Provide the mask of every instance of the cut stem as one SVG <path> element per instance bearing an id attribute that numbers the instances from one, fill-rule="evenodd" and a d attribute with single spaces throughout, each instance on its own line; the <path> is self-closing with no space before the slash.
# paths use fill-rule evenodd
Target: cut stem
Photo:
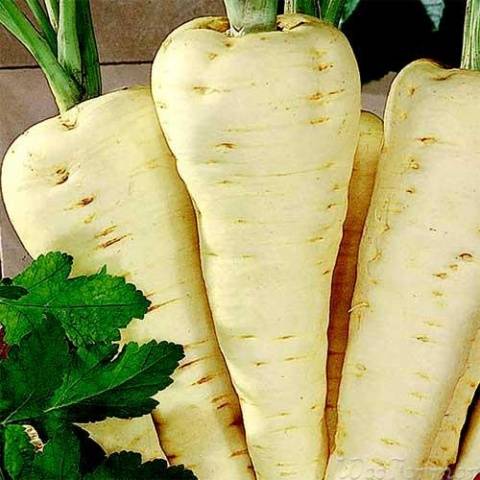
<path id="1" fill-rule="evenodd" d="M 81 57 L 82 69 L 82 84 L 85 93 L 83 98 L 88 99 L 98 97 L 102 92 L 102 86 L 100 64 L 93 23 L 89 0 L 77 0 L 77 26 Z"/>
<path id="2" fill-rule="evenodd" d="M 80 84 L 82 83 L 82 66 L 79 40 L 77 30 L 77 1 L 67 0 L 60 0 L 60 10 L 58 34 L 58 60 L 65 70 Z"/>
<path id="3" fill-rule="evenodd" d="M 313 16 L 320 17 L 320 7 L 319 0 L 285 0 L 285 13 L 290 14 L 296 13 L 305 14 Z"/>
<path id="4" fill-rule="evenodd" d="M 0 23 L 9 31 L 28 49 L 44 72 L 60 111 L 62 112 L 75 105 L 81 100 L 81 92 L 79 86 L 61 66 L 45 39 L 39 34 L 20 9 L 14 0 L 0 0 Z"/>
<path id="5" fill-rule="evenodd" d="M 224 0 L 230 24 L 230 34 L 234 36 L 242 36 L 251 33 L 272 31 L 276 30 L 276 25 L 278 6 L 278 0 Z"/>
<path id="6" fill-rule="evenodd" d="M 480 0 L 467 0 L 463 44 L 461 68 L 471 70 L 480 70 Z"/>
<path id="7" fill-rule="evenodd" d="M 345 0 L 324 0 L 322 7 L 322 16 L 323 20 L 329 22 L 338 27 L 340 25 L 342 18 L 345 6 Z"/>
<path id="8" fill-rule="evenodd" d="M 39 0 L 26 0 L 26 3 L 30 9 L 41 30 L 42 34 L 48 43 L 53 52 L 56 53 L 57 47 L 56 33 L 52 26 L 48 17 Z"/>

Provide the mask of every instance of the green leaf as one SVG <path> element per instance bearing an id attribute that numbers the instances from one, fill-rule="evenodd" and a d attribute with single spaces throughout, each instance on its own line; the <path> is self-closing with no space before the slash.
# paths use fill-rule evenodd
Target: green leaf
<path id="1" fill-rule="evenodd" d="M 59 0 L 45 0 L 44 2 L 45 4 L 49 19 L 50 22 L 55 32 L 58 30 L 59 18 Z"/>
<path id="2" fill-rule="evenodd" d="M 73 430 L 73 422 L 83 422 L 101 420 L 107 417 L 127 418 L 140 416 L 150 412 L 158 404 L 151 397 L 171 383 L 171 375 L 183 357 L 183 351 L 180 346 L 164 342 L 159 344 L 154 342 L 141 346 L 129 344 L 118 354 L 118 346 L 106 343 L 74 349 L 69 347 L 62 327 L 54 318 L 48 317 L 43 322 L 11 349 L 8 359 L 0 363 L 0 425 L 4 425 L 4 464 L 7 469 L 23 480 L 78 479 L 80 469 L 80 442 Z M 13 422 L 24 424 L 34 424 L 42 432 L 44 444 L 43 453 L 35 454 L 31 468 L 31 475 L 27 474 L 29 467 L 30 450 L 25 440 L 23 427 L 11 429 Z"/>
<path id="3" fill-rule="evenodd" d="M 35 59 L 43 71 L 51 89 L 61 113 L 77 104 L 78 104 L 81 98 L 81 92 L 79 87 L 75 80 L 67 74 L 58 61 L 55 54 L 46 40 L 34 27 L 15 0 L 0 0 L 0 23 L 26 47 Z"/>
<path id="4" fill-rule="evenodd" d="M 3 464 L 4 469 L 11 476 L 13 480 L 22 479 L 30 476 L 35 452 L 35 450 L 25 430 L 25 427 L 21 425 L 8 425 L 4 431 L 4 441 Z"/>
<path id="5" fill-rule="evenodd" d="M 103 463 L 106 457 L 106 453 L 102 447 L 93 440 L 88 432 L 80 427 L 75 425 L 74 430 L 76 436 L 79 441 L 80 449 L 80 472 L 84 475 L 93 471 L 100 465 Z"/>
<path id="6" fill-rule="evenodd" d="M 305 14 L 313 16 L 318 16 L 320 11 L 320 4 L 319 0 L 285 0 L 284 5 L 284 13 L 296 13 Z"/>
<path id="7" fill-rule="evenodd" d="M 0 322 L 5 326 L 6 332 L 5 340 L 9 344 L 15 344 L 35 326 L 41 322 L 44 312 L 49 312 L 55 315 L 63 325 L 69 339 L 76 345 L 81 345 L 107 341 L 116 341 L 120 339 L 120 329 L 125 328 L 133 318 L 143 319 L 149 305 L 148 300 L 132 284 L 127 284 L 123 278 L 108 275 L 104 269 L 92 276 L 85 276 L 69 279 L 73 261 L 70 256 L 57 252 L 39 257 L 31 266 L 13 280 L 13 285 L 27 290 L 28 294 L 17 300 L 0 299 Z"/>
<path id="8" fill-rule="evenodd" d="M 153 480 L 197 480 L 194 474 L 181 466 L 169 467 L 164 460 L 157 460 L 143 463 L 140 453 L 122 452 L 108 457 L 92 472 L 81 477 L 79 466 L 81 460 L 80 455 L 80 442 L 75 433 L 67 427 L 58 428 L 54 434 L 45 444 L 42 451 L 35 453 L 35 449 L 26 433 L 25 427 L 18 425 L 9 425 L 4 431 L 4 450 L 3 461 L 5 470 L 13 480 L 78 480 L 82 478 L 86 480 Z"/>
<path id="9" fill-rule="evenodd" d="M 149 307 L 149 303 L 140 291 L 120 277 L 112 277 L 103 270 L 97 274 L 89 277 L 78 277 L 67 282 L 61 292 L 60 296 L 51 303 L 49 308 L 60 319 L 71 341 L 76 345 L 107 341 L 116 341 L 120 339 L 120 329 L 125 328 L 133 318 L 143 319 Z"/>
<path id="10" fill-rule="evenodd" d="M 342 19 L 343 15 L 344 0 L 322 0 L 321 5 L 321 15 L 323 20 L 332 24 L 338 27 Z"/>
<path id="11" fill-rule="evenodd" d="M 36 430 L 32 427 L 28 427 L 30 433 L 27 433 L 27 427 L 20 425 L 8 425 L 5 429 L 5 451 L 3 460 L 5 469 L 14 480 L 73 480 L 80 479 L 80 442 L 70 425 L 58 418 L 46 418 L 43 427 L 48 436 L 47 440 L 40 439 Z"/>
<path id="12" fill-rule="evenodd" d="M 342 21 L 346 21 L 354 12 L 360 3 L 361 0 L 346 0 L 344 4 L 343 10 Z"/>
<path id="13" fill-rule="evenodd" d="M 421 0 L 421 2 L 425 8 L 426 11 L 434 26 L 435 30 L 438 30 L 442 19 L 445 7 L 445 0 Z"/>
<path id="14" fill-rule="evenodd" d="M 80 348 L 61 387 L 55 393 L 47 411 L 66 411 L 73 422 L 99 421 L 109 417 L 127 418 L 141 416 L 151 412 L 158 404 L 152 397 L 172 383 L 171 376 L 183 356 L 183 348 L 167 342 L 157 343 L 153 341 L 142 346 L 133 343 L 127 344 L 118 355 L 115 347 L 108 345 Z"/>
<path id="15" fill-rule="evenodd" d="M 10 282 L 14 285 L 20 286 L 30 291 L 31 290 L 34 297 L 32 298 L 51 296 L 55 295 L 63 282 L 67 280 L 71 272 L 73 263 L 73 258 L 66 254 L 58 252 L 53 252 L 48 254 L 40 256 L 28 267 Z"/>
<path id="16" fill-rule="evenodd" d="M 85 476 L 84 480 L 129 480 L 133 479 L 140 480 L 197 480 L 197 477 L 191 472 L 181 467 L 168 467 L 167 463 L 163 460 L 156 460 L 142 464 L 141 454 L 129 452 L 120 452 L 122 453 L 112 455 L 96 470 L 92 473 Z"/>
<path id="17" fill-rule="evenodd" d="M 0 284 L 0 298 L 6 299 L 17 300 L 26 295 L 28 292 L 25 288 L 11 285 Z"/>
<path id="18" fill-rule="evenodd" d="M 82 80 L 82 69 L 79 39 L 77 31 L 77 1 L 65 0 L 59 0 L 59 8 L 58 41 L 58 60 L 66 72 L 80 84 Z"/>
<path id="19" fill-rule="evenodd" d="M 85 99 L 98 97 L 102 92 L 102 83 L 99 56 L 95 37 L 95 33 L 90 4 L 90 0 L 77 0 L 77 29 L 79 38 L 82 64 L 82 84 L 84 91 L 84 95 Z"/>
<path id="20" fill-rule="evenodd" d="M 49 45 L 53 53 L 56 53 L 57 45 L 56 34 L 42 5 L 40 0 L 25 0 L 27 5 L 30 9 L 33 15 L 36 20 L 38 25 L 43 36 Z"/>
<path id="21" fill-rule="evenodd" d="M 7 357 L 0 362 L 0 480 L 80 480 L 86 473 L 89 478 L 183 480 L 195 479 L 192 473 L 180 467 L 168 468 L 164 461 L 141 464 L 140 455 L 124 453 L 105 460 L 105 452 L 74 423 L 103 420 L 107 417 L 132 418 L 149 413 L 158 403 L 151 397 L 172 383 L 171 377 L 184 355 L 181 346 L 166 342 L 158 343 L 153 341 L 145 345 L 127 344 L 120 350 L 119 344 L 111 341 L 119 338 L 119 329 L 127 325 L 134 315 L 141 318 L 150 304 L 133 285 L 126 284 L 124 279 L 109 276 L 104 268 L 95 275 L 70 279 L 73 258 L 61 253 L 52 253 L 41 257 L 12 281 L 5 279 L 0 282 L 0 319 L 10 343 Z M 24 425 L 31 426 L 27 432 Z"/>
<path id="22" fill-rule="evenodd" d="M 42 323 L 34 328 L 31 333 L 22 339 L 19 345 L 10 348 L 8 358 L 0 362 L 0 423 L 6 425 L 15 421 L 26 420 L 40 416 L 50 399 L 53 391 L 61 385 L 63 377 L 70 363 L 68 346 L 63 329 L 56 319 L 47 316 Z"/>
<path id="23" fill-rule="evenodd" d="M 42 255 L 12 281 L 10 285 L 25 289 L 30 293 L 22 297 L 17 302 L 0 301 L 0 321 L 5 328 L 5 341 L 11 345 L 17 344 L 21 339 L 41 323 L 44 312 L 43 308 L 30 307 L 30 305 L 40 306 L 46 304 L 58 294 L 59 286 L 66 282 L 71 272 L 73 260 L 69 255 L 57 253 L 53 253 L 46 255 Z"/>
<path id="24" fill-rule="evenodd" d="M 80 479 L 79 467 L 80 459 L 80 449 L 78 440 L 73 432 L 64 426 L 63 428 L 59 428 L 55 434 L 46 442 L 43 452 L 35 454 L 33 463 L 32 474 L 27 480 L 75 480 Z"/>

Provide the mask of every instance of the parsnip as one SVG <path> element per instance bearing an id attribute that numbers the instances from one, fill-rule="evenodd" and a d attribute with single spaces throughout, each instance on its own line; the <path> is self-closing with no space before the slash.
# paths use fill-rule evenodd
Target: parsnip
<path id="1" fill-rule="evenodd" d="M 346 211 L 348 185 L 358 133 L 360 106 L 360 85 L 357 65 L 346 39 L 338 30 L 310 16 L 290 15 L 279 17 L 276 31 L 251 33 L 235 38 L 227 35 L 228 23 L 224 18 L 197 19 L 171 34 L 161 48 L 153 66 L 153 92 L 162 125 L 181 174 L 196 206 L 204 276 L 219 340 L 242 405 L 249 446 L 258 480 L 319 480 L 323 475 L 328 447 L 324 416 L 326 385 L 327 330 L 331 279 Z M 242 33 L 244 28 L 235 23 L 231 30 Z"/>
<path id="2" fill-rule="evenodd" d="M 249 459 L 245 446 L 238 403 L 217 345 L 200 270 L 195 219 L 191 204 L 159 127 L 149 89 L 141 87 L 115 92 L 81 104 L 62 115 L 34 126 L 13 144 L 4 161 L 2 183 L 8 213 L 27 250 L 35 257 L 43 251 L 66 250 L 76 258 L 75 274 L 91 273 L 105 263 L 111 273 L 124 276 L 147 294 L 152 303 L 151 311 L 143 321 L 134 322 L 124 334 L 124 340 L 144 342 L 152 339 L 173 341 L 184 345 L 186 357 L 174 377 L 174 384 L 158 395 L 160 405 L 154 415 L 158 428 L 162 448 L 171 462 L 184 464 L 194 471 L 200 480 L 252 478 Z"/>
<path id="3" fill-rule="evenodd" d="M 421 480 L 442 480 L 442 473 L 447 467 L 456 463 L 457 458 L 459 451 L 459 443 L 462 431 L 465 426 L 467 414 L 476 390 L 480 382 L 480 330 L 477 333 L 471 347 L 465 371 L 456 386 L 448 408 L 444 416 L 441 427 L 433 444 L 427 464 L 426 474 Z"/>
<path id="4" fill-rule="evenodd" d="M 477 401 L 468 425 L 468 429 L 460 451 L 459 459 L 455 469 L 454 480 L 475 480 L 480 472 L 480 409 Z"/>
<path id="5" fill-rule="evenodd" d="M 427 467 L 434 443 L 441 430 L 444 416 L 450 407 L 457 385 L 463 381 L 480 322 L 480 265 L 479 261 L 480 189 L 478 138 L 475 120 L 480 112 L 480 74 L 464 70 L 446 70 L 428 61 L 417 61 L 405 68 L 396 79 L 389 96 L 385 118 L 385 145 L 379 165 L 375 189 L 361 246 L 348 345 L 339 400 L 339 423 L 336 438 L 336 449 L 329 463 L 327 480 L 349 479 L 368 480 L 380 478 L 442 478 L 443 467 L 432 473 Z M 455 425 L 457 443 L 461 425 Z"/>
<path id="6" fill-rule="evenodd" d="M 123 275 L 146 293 L 152 304 L 146 319 L 132 324 L 123 334 L 124 341 L 168 340 L 184 345 L 185 358 L 175 374 L 173 386 L 157 396 L 161 406 L 154 412 L 163 451 L 172 464 L 184 464 L 195 472 L 200 480 L 248 480 L 254 478 L 246 446 L 238 402 L 216 340 L 201 272 L 195 218 L 192 205 L 159 126 L 150 90 L 144 87 L 125 90 L 101 96 L 100 70 L 89 1 L 63 2 L 59 17 L 58 49 L 53 51 L 12 0 L 1 0 L 0 5 L 0 22 L 28 48 L 44 71 L 61 112 L 60 116 L 38 124 L 15 141 L 4 159 L 2 181 L 5 203 L 12 222 L 29 253 L 35 256 L 46 251 L 62 249 L 76 256 L 75 272 L 89 274 L 105 264 L 112 273 Z M 140 419 L 132 429 L 144 429 L 144 437 L 153 436 L 150 423 Z M 116 445 L 114 439 L 99 439 L 107 451 Z M 81 103 L 86 97 L 95 99 Z"/>
<path id="7" fill-rule="evenodd" d="M 359 246 L 365 221 L 369 207 L 374 184 L 378 160 L 383 142 L 383 123 L 380 118 L 370 112 L 361 112 L 359 139 L 355 156 L 352 176 L 349 189 L 349 201 L 346 220 L 343 229 L 343 236 L 333 276 L 331 302 L 330 323 L 328 331 L 329 345 L 327 369 L 328 385 L 327 395 L 326 418 L 330 449 L 333 450 L 337 419 L 337 408 L 338 394 L 344 357 L 348 339 L 348 329 L 351 303 L 355 282 Z"/>
<path id="8" fill-rule="evenodd" d="M 108 455 L 124 451 L 138 452 L 142 454 L 142 458 L 144 462 L 153 460 L 165 457 L 161 450 L 151 414 L 133 421 L 130 419 L 110 419 L 99 422 L 80 425 L 89 432 L 91 438 L 103 448 Z"/>

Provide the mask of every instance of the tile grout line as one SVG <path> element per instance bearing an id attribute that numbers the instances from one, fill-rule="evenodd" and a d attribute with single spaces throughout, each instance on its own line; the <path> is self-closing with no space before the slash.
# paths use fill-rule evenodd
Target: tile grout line
<path id="1" fill-rule="evenodd" d="M 150 65 L 152 62 L 152 60 L 127 60 L 123 61 L 102 62 L 100 66 L 113 66 L 134 65 Z M 0 71 L 8 71 L 27 70 L 31 70 L 40 69 L 39 65 L 7 65 L 3 66 L 0 66 Z"/>

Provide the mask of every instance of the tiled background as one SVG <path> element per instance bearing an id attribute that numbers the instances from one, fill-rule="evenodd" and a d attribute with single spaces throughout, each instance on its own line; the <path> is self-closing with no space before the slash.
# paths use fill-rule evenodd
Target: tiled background
<path id="1" fill-rule="evenodd" d="M 123 86 L 149 82 L 150 64 L 160 43 L 173 28 L 196 16 L 223 14 L 224 10 L 222 0 L 92 0 L 92 5 L 103 70 L 104 90 L 108 91 Z M 43 76 L 26 50 L 0 28 L 0 158 L 2 158 L 9 144 L 28 127 L 56 113 L 56 109 Z M 9 276 L 14 274 L 29 260 L 8 221 L 2 204 L 0 204 L 0 219 L 3 274 Z M 383 111 L 385 93 L 391 80 L 391 76 L 380 82 L 375 82 L 364 87 L 364 107 L 379 114 Z"/>
<path id="2" fill-rule="evenodd" d="M 223 14 L 224 10 L 222 0 L 91 0 L 101 59 L 103 63 L 144 62 L 151 61 L 159 44 L 172 29 L 190 19 L 198 16 Z M 3 29 L 0 33 L 0 66 L 15 66 L 34 65 L 33 60 Z"/>

